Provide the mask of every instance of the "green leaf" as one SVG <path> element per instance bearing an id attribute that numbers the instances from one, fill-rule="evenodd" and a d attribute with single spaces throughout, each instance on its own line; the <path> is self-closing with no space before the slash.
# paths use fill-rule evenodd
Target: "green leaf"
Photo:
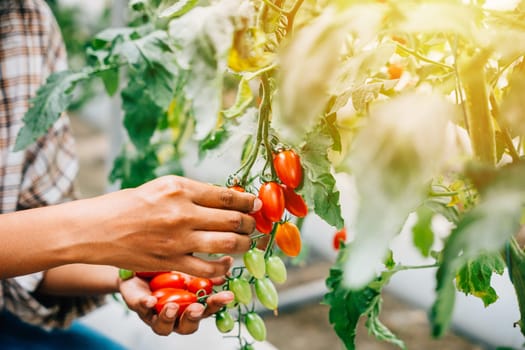
<path id="1" fill-rule="evenodd" d="M 180 0 L 169 6 L 167 7 L 160 12 L 159 17 L 163 18 L 168 17 L 172 18 L 179 17 L 183 15 L 193 8 L 198 2 L 198 0 Z"/>
<path id="2" fill-rule="evenodd" d="M 109 96 L 113 96 L 115 94 L 118 89 L 119 85 L 119 69 L 117 68 L 111 68 L 113 69 L 109 69 L 101 70 L 98 74 L 98 76 L 102 79 L 105 89 Z"/>
<path id="3" fill-rule="evenodd" d="M 450 325 L 454 307 L 456 295 L 456 290 L 452 280 L 443 283 L 436 297 L 436 299 L 430 311 L 429 317 L 432 323 L 432 335 L 435 337 L 440 337 L 445 334 Z"/>
<path id="4" fill-rule="evenodd" d="M 119 156 L 115 159 L 111 173 L 109 178 L 112 183 L 120 180 L 120 188 L 131 188 L 139 186 L 146 182 L 156 178 L 155 169 L 159 166 L 155 150 L 151 148 L 144 153 L 138 153 L 125 148 L 124 148 Z"/>
<path id="5" fill-rule="evenodd" d="M 366 326 L 369 332 L 376 337 L 379 341 L 385 341 L 397 346 L 402 349 L 406 349 L 405 343 L 401 340 L 386 327 L 379 319 L 379 315 L 381 310 L 382 298 L 378 298 L 378 301 L 374 303 L 374 304 L 367 316 Z"/>
<path id="6" fill-rule="evenodd" d="M 327 155 L 329 149 L 334 145 L 333 133 L 333 129 L 335 121 L 335 114 L 334 114 L 322 119 L 316 128 L 306 135 L 306 139 L 304 145 L 300 148 L 299 152 L 304 170 L 304 177 L 303 184 L 298 192 L 302 194 L 306 201 L 309 207 L 314 209 L 315 213 L 329 224 L 338 228 L 343 228 L 344 222 L 341 213 L 341 208 L 339 202 L 339 191 L 335 188 L 336 182 L 331 170 L 331 165 Z"/>
<path id="7" fill-rule="evenodd" d="M 433 308 L 432 321 L 435 335 L 441 336 L 449 326 L 451 314 L 440 303 L 451 303 L 447 298 L 449 285 L 459 271 L 470 259 L 474 259 L 483 254 L 492 253 L 496 254 L 503 248 L 505 243 L 519 230 L 525 196 L 525 163 L 520 163 L 505 167 L 494 172 L 493 178 L 483 183 L 480 202 L 460 220 L 457 226 L 452 232 L 446 243 L 443 253 L 443 261 L 437 272 L 437 281 L 436 290 L 438 297 Z M 439 312 L 445 309 L 444 313 Z"/>
<path id="8" fill-rule="evenodd" d="M 235 102 L 231 107 L 226 110 L 223 110 L 222 113 L 226 118 L 233 118 L 237 117 L 243 113 L 245 109 L 249 106 L 253 99 L 253 93 L 250 86 L 248 81 L 244 79 L 240 80 L 238 88 Z"/>
<path id="9" fill-rule="evenodd" d="M 323 303 L 330 306 L 329 315 L 329 320 L 338 336 L 343 342 L 346 348 L 350 350 L 355 348 L 355 344 L 356 328 L 361 317 L 367 315 L 370 323 L 372 333 L 377 337 L 385 340 L 404 348 L 403 342 L 398 339 L 385 327 L 379 322 L 378 318 L 380 310 L 381 298 L 381 292 L 384 286 L 388 283 L 393 272 L 387 271 L 363 289 L 359 290 L 350 290 L 345 286 L 343 278 L 343 268 L 348 257 L 348 249 L 342 248 L 335 263 L 330 270 L 330 274 L 326 280 L 326 285 L 328 289 L 328 293 L 324 295 Z"/>
<path id="10" fill-rule="evenodd" d="M 521 317 L 520 321 L 518 323 L 522 334 L 525 335 L 525 254 L 522 249 L 515 240 L 511 240 L 510 244 L 507 245 L 505 250 L 506 260 L 510 278 L 514 286 L 518 301 Z"/>
<path id="11" fill-rule="evenodd" d="M 424 257 L 428 257 L 432 246 L 434 241 L 434 233 L 432 229 L 432 219 L 434 216 L 434 212 L 429 208 L 425 206 L 421 206 L 417 211 L 417 220 L 416 224 L 412 227 L 413 239 L 414 245 L 416 246 Z"/>
<path id="12" fill-rule="evenodd" d="M 73 90 L 78 83 L 91 78 L 95 71 L 90 68 L 86 68 L 78 72 L 66 71 L 55 73 L 49 76 L 45 84 L 38 89 L 37 94 L 30 102 L 30 107 L 23 119 L 24 125 L 17 135 L 14 151 L 19 151 L 24 149 L 40 137 L 44 135 L 71 103 Z"/>
<path id="13" fill-rule="evenodd" d="M 207 151 L 212 150 L 218 147 L 225 141 L 228 136 L 228 134 L 224 127 L 221 127 L 211 133 L 205 138 L 199 142 L 199 159 L 203 159 Z"/>
<path id="14" fill-rule="evenodd" d="M 498 253 L 491 254 L 484 254 L 474 259 L 469 259 L 463 267 L 459 271 L 456 277 L 456 286 L 458 290 L 464 292 L 466 295 L 470 294 L 482 299 L 485 306 L 486 307 L 495 302 L 498 297 L 495 290 L 490 285 L 492 275 L 494 272 L 500 275 L 504 273 L 505 264 L 500 254 Z"/>
<path id="15" fill-rule="evenodd" d="M 133 74 L 127 87 L 123 89 L 121 94 L 122 98 L 122 107 L 125 113 L 123 122 L 129 135 L 130 139 L 137 149 L 142 150 L 148 147 L 151 138 L 156 128 L 158 121 L 161 119 L 163 110 L 153 100 L 148 93 L 143 93 L 148 89 L 146 84 L 138 75 Z"/>

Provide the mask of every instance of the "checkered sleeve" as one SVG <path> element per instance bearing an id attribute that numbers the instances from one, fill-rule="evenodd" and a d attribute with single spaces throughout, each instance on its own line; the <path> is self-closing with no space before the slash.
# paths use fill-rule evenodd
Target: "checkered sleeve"
<path id="1" fill-rule="evenodd" d="M 56 204 L 75 199 L 74 181 L 78 168 L 73 137 L 67 115 L 62 115 L 47 133 L 25 151 L 21 172 L 21 185 L 18 197 L 17 208 L 19 210 Z M 43 272 L 0 281 L 0 308 L 4 307 L 26 322 L 47 328 L 66 327 L 76 318 L 83 315 L 101 305 L 105 300 L 105 296 L 91 297 L 60 297 L 36 295 L 35 291 L 43 277 Z M 38 57 L 30 57 L 31 62 L 38 62 L 42 84 L 50 73 L 66 69 L 66 53 L 59 28 L 50 10 L 43 0 L 24 1 L 25 7 L 20 7 L 24 17 L 33 16 L 32 23 L 38 22 L 35 30 L 24 34 L 30 38 L 27 42 L 38 42 L 43 44 L 44 50 L 39 51 Z"/>

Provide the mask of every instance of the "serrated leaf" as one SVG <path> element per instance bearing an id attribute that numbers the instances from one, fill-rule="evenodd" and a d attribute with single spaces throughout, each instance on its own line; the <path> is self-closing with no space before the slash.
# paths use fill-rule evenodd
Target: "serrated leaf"
<path id="1" fill-rule="evenodd" d="M 474 259 L 469 259 L 459 271 L 456 277 L 456 286 L 458 290 L 467 294 L 473 295 L 481 299 L 486 307 L 496 301 L 498 297 L 495 291 L 490 285 L 492 274 L 495 273 L 502 275 L 504 271 L 505 265 L 499 252 L 493 254 L 484 254 Z"/>
<path id="2" fill-rule="evenodd" d="M 441 303 L 450 303 L 443 294 L 448 294 L 447 288 L 454 278 L 458 270 L 462 268 L 469 260 L 476 258 L 482 254 L 493 253 L 498 253 L 512 236 L 518 232 L 525 196 L 525 164 L 519 163 L 496 171 L 493 179 L 483 185 L 480 203 L 462 218 L 447 240 L 443 253 L 443 262 L 437 272 L 437 280 L 436 291 L 438 296 L 433 308 L 434 312 L 431 319 L 435 335 L 439 336 L 443 334 L 449 326 L 451 313 L 440 313 L 444 308 Z"/>
<path id="3" fill-rule="evenodd" d="M 412 228 L 413 238 L 414 245 L 416 246 L 424 257 L 428 257 L 432 246 L 434 241 L 434 233 L 432 229 L 432 220 L 434 216 L 434 212 L 429 208 L 425 206 L 423 206 L 417 209 L 417 220 L 415 224 Z"/>
<path id="4" fill-rule="evenodd" d="M 19 151 L 25 148 L 35 141 L 47 131 L 67 108 L 71 102 L 73 90 L 77 84 L 90 78 L 96 71 L 90 68 L 86 68 L 78 72 L 66 71 L 55 73 L 49 76 L 45 84 L 38 89 L 37 94 L 30 102 L 30 107 L 24 116 L 23 120 L 24 124 L 17 137 L 14 150 Z"/>
<path id="5" fill-rule="evenodd" d="M 146 83 L 141 79 L 139 74 L 135 74 L 130 77 L 130 81 L 127 87 L 121 91 L 122 103 L 122 107 L 124 111 L 124 118 L 123 122 L 131 141 L 139 151 L 147 148 L 158 123 L 162 116 L 163 111 L 151 97 L 148 93 L 144 93 L 147 89 Z"/>
<path id="6" fill-rule="evenodd" d="M 328 159 L 328 149 L 332 147 L 334 143 L 332 136 L 332 128 L 335 121 L 335 114 L 323 119 L 319 125 L 311 132 L 306 135 L 306 141 L 299 151 L 304 171 L 304 182 L 298 192 L 302 194 L 310 208 L 314 209 L 315 213 L 329 224 L 342 229 L 344 222 L 341 213 L 341 208 L 339 202 L 339 192 L 335 186 L 336 182 L 332 173 L 331 164 Z"/>
<path id="7" fill-rule="evenodd" d="M 385 341 L 397 346 L 402 349 L 406 349 L 404 342 L 400 339 L 387 328 L 379 319 L 379 315 L 381 310 L 382 299 L 383 298 L 379 297 L 377 303 L 376 301 L 368 314 L 367 313 L 368 318 L 366 322 L 366 326 L 369 332 L 376 337 L 379 341 Z"/>

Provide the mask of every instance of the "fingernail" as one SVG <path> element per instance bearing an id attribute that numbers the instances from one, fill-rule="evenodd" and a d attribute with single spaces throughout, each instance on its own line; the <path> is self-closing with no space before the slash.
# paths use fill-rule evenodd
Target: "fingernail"
<path id="1" fill-rule="evenodd" d="M 224 291 L 223 294 L 224 302 L 223 300 L 224 304 L 227 304 L 231 302 L 235 299 L 233 292 L 229 291 Z"/>
<path id="2" fill-rule="evenodd" d="M 202 317 L 202 310 L 196 311 L 198 310 L 190 310 L 189 316 L 194 319 L 198 319 Z"/>
<path id="3" fill-rule="evenodd" d="M 168 309 L 166 311 L 166 317 L 170 318 L 174 318 L 176 314 L 177 310 L 173 307 L 168 307 Z"/>
<path id="4" fill-rule="evenodd" d="M 263 204 L 261 200 L 258 198 L 257 197 L 254 201 L 254 204 L 252 212 L 256 212 L 260 210 L 261 209 Z"/>
<path id="5" fill-rule="evenodd" d="M 148 298 L 145 303 L 147 308 L 151 308 L 156 305 L 156 300 L 152 298 Z"/>

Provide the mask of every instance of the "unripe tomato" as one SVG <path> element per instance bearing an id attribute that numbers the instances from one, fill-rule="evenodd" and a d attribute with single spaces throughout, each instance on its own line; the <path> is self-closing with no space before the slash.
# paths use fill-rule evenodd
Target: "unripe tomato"
<path id="1" fill-rule="evenodd" d="M 333 237 L 333 247 L 336 251 L 340 249 L 340 246 L 341 242 L 345 243 L 347 239 L 347 235 L 346 228 L 343 227 L 343 228 L 335 233 Z"/>
<path id="2" fill-rule="evenodd" d="M 286 267 L 284 263 L 280 257 L 276 256 L 272 256 L 267 259 L 266 264 L 266 272 L 268 276 L 273 282 L 281 284 L 287 281 L 287 272 Z"/>
<path id="3" fill-rule="evenodd" d="M 266 327 L 264 322 L 262 318 L 257 314 L 252 312 L 246 314 L 245 323 L 247 329 L 249 333 L 255 340 L 260 341 L 264 341 L 266 338 Z"/>
<path id="4" fill-rule="evenodd" d="M 264 216 L 272 222 L 276 222 L 280 221 L 285 209 L 285 201 L 283 192 L 281 188 L 278 183 L 274 182 L 267 182 L 260 187 L 258 196 L 261 200 L 263 204 L 261 211 Z"/>
<path id="5" fill-rule="evenodd" d="M 258 211 L 250 214 L 255 220 L 256 224 L 256 230 L 264 234 L 269 234 L 271 231 L 273 227 L 273 223 L 267 218 L 263 215 L 261 210 Z"/>
<path id="6" fill-rule="evenodd" d="M 306 203 L 301 195 L 297 193 L 291 188 L 283 184 L 282 187 L 285 200 L 285 209 L 293 215 L 297 217 L 301 218 L 306 216 L 308 212 L 308 208 Z"/>
<path id="7" fill-rule="evenodd" d="M 294 257 L 300 254 L 302 245 L 301 238 L 299 230 L 296 225 L 290 222 L 285 222 L 278 225 L 275 235 L 275 241 L 277 245 L 287 256 Z"/>
<path id="8" fill-rule="evenodd" d="M 245 265 L 247 269 L 254 278 L 260 279 L 265 276 L 266 269 L 265 265 L 264 252 L 257 248 L 252 248 L 243 255 L 243 260 Z"/>
<path id="9" fill-rule="evenodd" d="M 252 291 L 249 283 L 247 280 L 240 278 L 235 278 L 229 281 L 229 289 L 233 292 L 235 296 L 235 300 L 242 304 L 247 305 L 251 302 L 252 298 Z"/>
<path id="10" fill-rule="evenodd" d="M 153 291 L 163 288 L 169 288 L 186 289 L 186 280 L 183 274 L 173 271 L 171 272 L 163 273 L 156 276 L 149 282 L 150 289 Z"/>
<path id="11" fill-rule="evenodd" d="M 278 294 L 276 289 L 274 285 L 269 278 L 262 278 L 264 279 L 259 279 L 255 281 L 255 290 L 257 297 L 263 306 L 271 310 L 277 309 L 278 305 Z"/>
<path id="12" fill-rule="evenodd" d="M 197 302 L 197 296 L 193 293 L 186 290 L 178 289 L 174 289 L 163 296 L 159 298 L 155 306 L 155 310 L 160 314 L 161 311 L 167 303 L 176 303 L 179 307 L 177 314 L 180 316 L 190 304 Z"/>
<path id="13" fill-rule="evenodd" d="M 227 333 L 231 331 L 234 327 L 235 322 L 233 318 L 230 313 L 224 310 L 224 311 L 217 312 L 215 321 L 217 329 L 222 333 Z"/>
<path id="14" fill-rule="evenodd" d="M 303 173 L 299 155 L 292 150 L 285 150 L 278 153 L 274 156 L 273 163 L 277 175 L 283 184 L 287 185 L 293 189 L 297 188 L 301 184 L 302 180 Z"/>
<path id="15" fill-rule="evenodd" d="M 210 279 L 206 278 L 196 277 L 191 277 L 187 285 L 187 290 L 193 293 L 198 294 L 199 291 L 203 290 L 207 296 L 213 292 L 213 283 Z"/>

